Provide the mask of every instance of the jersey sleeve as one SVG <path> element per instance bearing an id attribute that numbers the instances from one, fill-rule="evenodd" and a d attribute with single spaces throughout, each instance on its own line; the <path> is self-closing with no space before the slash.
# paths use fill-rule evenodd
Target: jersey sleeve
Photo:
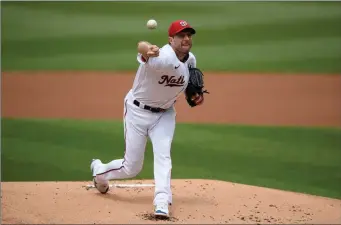
<path id="1" fill-rule="evenodd" d="M 150 57 L 147 61 L 143 58 L 142 54 L 138 53 L 137 56 L 137 61 L 141 64 L 143 64 L 155 70 L 157 70 L 164 71 L 169 69 L 172 68 L 172 61 L 170 57 L 167 57 L 167 55 L 161 51 L 160 50 L 160 55 L 157 57 Z"/>
<path id="2" fill-rule="evenodd" d="M 146 62 L 146 61 L 143 57 L 141 53 L 138 53 L 137 56 L 137 61 L 141 64 L 145 64 Z"/>

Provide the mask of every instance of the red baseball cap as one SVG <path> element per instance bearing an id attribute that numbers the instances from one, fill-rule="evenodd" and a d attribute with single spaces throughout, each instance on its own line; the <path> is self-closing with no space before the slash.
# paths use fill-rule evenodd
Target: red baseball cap
<path id="1" fill-rule="evenodd" d="M 196 33 L 195 29 L 192 28 L 189 23 L 183 20 L 175 20 L 177 21 L 172 22 L 168 30 L 168 33 L 169 37 L 175 36 L 178 33 L 185 29 L 189 29 L 190 30 L 192 34 L 194 34 Z"/>

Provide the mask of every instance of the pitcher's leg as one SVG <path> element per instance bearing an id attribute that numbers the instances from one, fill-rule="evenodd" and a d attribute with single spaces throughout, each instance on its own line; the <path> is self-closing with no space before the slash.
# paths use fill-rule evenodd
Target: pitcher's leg
<path id="1" fill-rule="evenodd" d="M 120 159 L 114 160 L 106 164 L 100 163 L 96 163 L 95 168 L 96 180 L 104 182 L 113 179 L 125 179 L 134 177 L 141 171 L 143 166 L 144 156 L 147 140 L 147 133 L 145 127 L 139 127 L 138 119 L 134 113 L 129 111 L 134 109 L 128 108 L 126 115 L 124 119 L 124 129 L 125 149 L 124 158 Z"/>
<path id="2" fill-rule="evenodd" d="M 100 180 L 125 179 L 134 177 L 141 171 L 143 166 L 144 154 L 147 140 L 147 136 L 137 133 L 133 127 L 128 125 L 127 128 L 125 143 L 126 141 L 126 147 L 124 157 L 123 159 L 114 160 L 106 164 L 103 164 L 98 167 L 96 177 Z"/>
<path id="3" fill-rule="evenodd" d="M 167 204 L 172 203 L 171 180 L 171 171 L 172 167 L 171 154 L 171 146 L 173 138 L 175 127 L 175 111 L 171 110 L 164 113 L 156 125 L 152 129 L 149 133 L 150 138 L 153 146 L 154 158 L 154 170 L 155 188 L 154 205 L 161 204 Z"/>

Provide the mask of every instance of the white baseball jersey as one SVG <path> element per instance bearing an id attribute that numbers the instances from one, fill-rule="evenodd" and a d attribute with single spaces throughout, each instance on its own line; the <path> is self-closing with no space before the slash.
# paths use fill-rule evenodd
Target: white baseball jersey
<path id="1" fill-rule="evenodd" d="M 190 51 L 189 58 L 183 63 L 178 59 L 172 47 L 168 43 L 160 49 L 159 57 L 152 57 L 146 62 L 142 61 L 142 56 L 139 52 L 136 59 L 140 64 L 136 74 L 132 89 L 133 97 L 140 102 L 151 107 L 158 107 L 166 109 L 171 107 L 180 94 L 184 91 L 187 86 L 189 78 L 189 72 L 188 67 L 196 67 L 196 58 Z"/>

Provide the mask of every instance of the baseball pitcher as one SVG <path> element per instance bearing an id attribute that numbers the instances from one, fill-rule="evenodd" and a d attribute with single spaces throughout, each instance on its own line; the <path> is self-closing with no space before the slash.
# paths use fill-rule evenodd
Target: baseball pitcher
<path id="1" fill-rule="evenodd" d="M 176 113 L 174 105 L 180 94 L 183 93 L 190 107 L 194 107 L 200 105 L 204 102 L 204 93 L 209 93 L 203 89 L 203 74 L 196 66 L 196 58 L 190 51 L 192 44 L 192 37 L 196 32 L 191 25 L 182 19 L 172 22 L 168 30 L 168 43 L 161 48 L 145 41 L 139 41 L 137 48 L 137 60 L 139 64 L 132 88 L 128 92 L 124 99 L 124 128 L 125 148 L 124 157 L 121 159 L 114 160 L 106 164 L 98 159 L 93 159 L 91 163 L 91 170 L 95 187 L 103 194 L 107 193 L 109 189 L 109 180 L 133 178 L 142 170 L 147 139 L 149 137 L 152 143 L 154 158 L 154 177 L 155 181 L 154 208 L 154 212 L 156 216 L 169 217 L 169 206 L 172 202 L 171 181 L 171 174 L 172 164 L 170 151 L 175 128 L 176 118 Z"/>

